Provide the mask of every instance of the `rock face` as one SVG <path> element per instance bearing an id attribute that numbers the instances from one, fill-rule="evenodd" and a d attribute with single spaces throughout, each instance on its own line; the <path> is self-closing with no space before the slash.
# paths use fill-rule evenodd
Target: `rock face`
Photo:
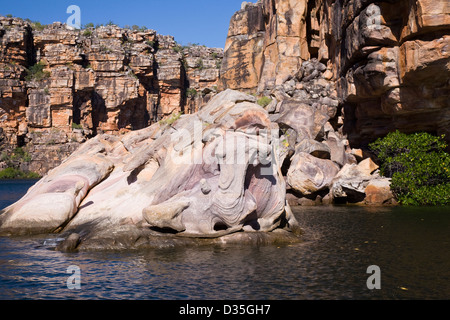
<path id="1" fill-rule="evenodd" d="M 369 154 L 360 149 L 352 148 L 344 130 L 344 122 L 336 92 L 336 85 L 330 75 L 330 69 L 324 64 L 313 58 L 302 63 L 298 71 L 284 82 L 270 91 L 266 90 L 271 100 L 264 108 L 269 112 L 269 116 L 280 128 L 279 138 L 283 163 L 282 172 L 287 184 L 287 199 L 293 205 L 311 205 L 341 203 L 352 203 L 376 205 L 394 204 L 392 193 L 387 192 L 383 189 L 369 188 L 366 194 L 366 188 L 372 181 L 374 187 L 382 184 L 377 170 L 378 166 L 370 159 Z M 390 181 L 383 179 L 383 185 L 390 187 Z"/>
<path id="2" fill-rule="evenodd" d="M 254 234 L 270 238 L 272 233 L 279 241 L 280 235 L 289 241 L 293 241 L 294 235 L 281 229 L 296 230 L 298 225 L 285 200 L 286 188 L 280 169 L 281 152 L 277 147 L 278 125 L 270 121 L 268 113 L 255 103 L 255 97 L 235 91 L 227 90 L 217 95 L 196 114 L 182 116 L 172 123 L 156 123 L 150 127 L 120 136 L 101 134 L 88 141 L 59 166 L 42 179 L 20 200 L 0 213 L 0 234 L 21 234 L 49 232 L 61 232 L 66 235 L 76 234 L 68 238 L 69 244 L 60 246 L 73 249 L 73 243 L 83 249 L 95 248 L 108 239 L 132 246 L 139 240 L 140 246 L 151 245 L 155 238 L 162 239 L 162 231 L 175 233 L 177 237 L 215 238 L 240 232 L 235 236 L 240 239 L 243 232 L 254 238 Z"/>
<path id="3" fill-rule="evenodd" d="M 304 61 L 315 58 L 329 68 L 325 78 L 336 80 L 336 91 L 339 104 L 339 114 L 344 122 L 344 131 L 353 147 L 363 146 L 394 129 L 399 129 L 405 132 L 426 131 L 441 135 L 445 134 L 450 142 L 450 107 L 449 103 L 450 53 L 450 7 L 446 0 L 389 1 L 355 0 L 261 0 L 254 4 L 244 3 L 241 9 L 231 19 L 221 72 L 221 87 L 246 90 L 266 95 L 276 87 L 282 85 L 297 72 Z"/>
<path id="4" fill-rule="evenodd" d="M 203 46 L 196 45 L 184 48 L 182 52 L 183 54 L 184 69 L 186 72 L 187 84 L 188 88 L 186 94 L 187 99 L 185 109 L 190 113 L 197 112 L 201 106 L 205 105 L 218 91 L 219 80 L 220 76 L 220 69 L 223 57 L 223 49 L 214 48 L 210 48 Z"/>
<path id="5" fill-rule="evenodd" d="M 416 1 L 310 0 L 261 0 L 256 3 L 243 3 L 241 9 L 231 18 L 221 71 L 220 87 L 242 90 L 272 99 L 266 107 L 272 120 L 278 123 L 282 131 L 281 146 L 285 149 L 283 170 L 287 183 L 289 201 L 295 204 L 345 202 L 372 204 L 390 204 L 395 202 L 388 188 L 390 181 L 380 178 L 369 162 L 368 144 L 396 129 L 406 132 L 427 131 L 438 135 L 445 134 L 450 143 L 450 96 L 450 58 L 449 49 L 450 14 L 448 2 L 420 0 Z"/>
<path id="6" fill-rule="evenodd" d="M 65 152 L 72 155 L 43 178 L 20 200 L 0 213 L 0 234 L 58 232 L 68 239 L 59 245 L 60 250 L 141 247 L 210 238 L 213 243 L 252 241 L 296 241 L 297 224 L 288 205 L 351 203 L 370 205 L 396 205 L 389 179 L 382 178 L 366 147 L 369 143 L 395 129 L 446 134 L 450 142 L 449 86 L 450 70 L 449 48 L 450 14 L 448 1 L 410 0 L 375 1 L 371 0 L 261 0 L 256 3 L 245 3 L 231 19 L 225 51 L 200 46 L 180 48 L 171 37 L 157 35 L 155 31 L 130 31 L 111 26 L 81 32 L 68 30 L 59 23 L 41 31 L 33 31 L 29 25 L 16 19 L 1 18 L 0 103 L 1 139 L 8 144 L 31 145 L 47 155 L 40 160 L 45 164 L 50 156 L 58 163 L 58 146 L 66 146 Z M 26 69 L 38 62 L 44 67 L 29 78 Z"/>
<path id="7" fill-rule="evenodd" d="M 68 156 L 84 141 L 100 133 L 119 134 L 144 128 L 174 113 L 190 113 L 195 111 L 216 93 L 222 50 L 196 46 L 182 50 L 170 36 L 159 35 L 153 30 L 139 30 L 122 29 L 114 25 L 82 30 L 71 30 L 61 23 L 55 23 L 40 30 L 33 29 L 29 23 L 17 18 L 0 18 L 0 123 L 3 148 L 26 147 L 32 158 L 29 169 L 44 174 Z M 199 91 L 198 97 L 189 95 L 190 87 Z M 201 67 L 191 63 L 192 59 L 202 61 Z M 36 64 L 42 65 L 42 70 L 33 69 Z M 55 148 L 61 149 L 55 154 Z M 30 75 L 29 69 L 34 70 Z"/>

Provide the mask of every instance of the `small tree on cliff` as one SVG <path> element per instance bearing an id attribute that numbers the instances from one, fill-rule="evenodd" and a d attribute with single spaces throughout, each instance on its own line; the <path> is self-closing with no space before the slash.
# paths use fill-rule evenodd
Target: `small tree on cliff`
<path id="1" fill-rule="evenodd" d="M 43 61 L 39 61 L 39 62 L 32 66 L 27 70 L 27 76 L 24 78 L 28 81 L 30 81 L 34 80 L 38 81 L 46 79 L 50 77 L 50 72 L 46 71 L 44 71 L 46 65 Z"/>
<path id="2" fill-rule="evenodd" d="M 381 173 L 386 176 L 392 178 L 391 188 L 398 199 L 400 203 L 407 205 L 450 205 L 450 155 L 444 151 L 447 146 L 444 140 L 444 136 L 437 137 L 427 133 L 417 133 L 409 135 L 396 131 L 369 145 L 370 149 L 375 153 L 379 160 Z"/>

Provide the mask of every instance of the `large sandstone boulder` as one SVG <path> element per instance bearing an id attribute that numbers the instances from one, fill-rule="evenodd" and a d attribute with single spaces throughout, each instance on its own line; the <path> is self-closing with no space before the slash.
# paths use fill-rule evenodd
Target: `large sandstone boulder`
<path id="1" fill-rule="evenodd" d="M 287 176 L 287 182 L 290 186 L 292 188 L 304 195 L 308 195 L 324 189 L 330 187 L 332 181 L 339 171 L 339 167 L 334 162 L 330 160 L 317 158 L 309 154 L 302 152 L 294 154 Z"/>
<path id="2" fill-rule="evenodd" d="M 272 133 L 278 133 L 278 127 L 270 122 L 267 112 L 255 103 L 254 97 L 236 91 L 226 90 L 213 98 L 210 103 L 196 114 L 183 116 L 170 122 L 161 122 L 140 131 L 133 132 L 120 138 L 108 135 L 100 135 L 86 143 L 66 161 L 42 179 L 20 200 L 0 213 L 0 233 L 6 234 L 49 232 L 75 233 L 80 235 L 80 248 L 98 247 L 107 238 L 119 242 L 114 235 L 127 239 L 127 246 L 134 246 L 139 238 L 141 246 L 151 242 L 156 231 L 170 230 L 178 236 L 215 238 L 240 231 L 269 234 L 276 229 L 284 228 L 297 229 L 297 223 L 285 200 L 286 185 L 282 176 Z M 164 233 L 158 232 L 159 240 Z M 294 239 L 286 233 L 288 239 Z"/>
<path id="3" fill-rule="evenodd" d="M 373 182 L 378 179 L 384 183 L 382 189 L 386 187 L 386 181 L 380 177 L 376 170 L 378 167 L 369 157 L 358 164 L 345 164 L 334 178 L 331 184 L 330 192 L 335 202 L 339 203 L 341 202 L 362 203 L 366 197 L 366 190 L 372 192 L 370 197 L 367 201 L 367 203 L 376 204 L 383 204 L 392 198 L 392 193 L 390 199 L 387 195 L 382 202 L 378 202 L 377 195 L 373 194 L 380 191 L 374 190 L 380 186 L 380 182 Z M 371 183 L 372 187 L 367 188 Z M 385 188 L 382 193 L 386 193 Z M 388 188 L 389 190 L 390 183 L 389 182 Z"/>
<path id="4" fill-rule="evenodd" d="M 371 180 L 365 189 L 366 196 L 363 202 L 368 205 L 393 205 L 398 204 L 392 192 L 390 187 L 391 183 L 390 179 L 386 178 L 380 178 Z"/>

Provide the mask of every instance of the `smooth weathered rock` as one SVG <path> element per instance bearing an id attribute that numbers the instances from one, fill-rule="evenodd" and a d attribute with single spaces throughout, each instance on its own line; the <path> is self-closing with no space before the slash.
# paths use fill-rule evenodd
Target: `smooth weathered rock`
<path id="1" fill-rule="evenodd" d="M 304 139 L 315 139 L 322 130 L 329 117 L 318 109 L 310 105 L 301 102 L 295 99 L 287 99 L 282 102 L 279 112 L 281 116 L 275 121 L 283 127 L 291 127 L 297 134 L 297 142 L 300 142 Z"/>
<path id="2" fill-rule="evenodd" d="M 380 167 L 376 164 L 375 164 L 371 158 L 366 158 L 358 164 L 358 170 L 362 172 L 365 175 L 371 175 L 374 171 L 378 169 Z"/>
<path id="3" fill-rule="evenodd" d="M 80 235 L 76 233 L 71 233 L 65 240 L 58 244 L 56 248 L 58 251 L 67 252 L 71 252 L 76 251 L 77 247 L 80 243 L 81 239 Z"/>
<path id="4" fill-rule="evenodd" d="M 302 152 L 294 154 L 287 176 L 287 182 L 289 186 L 304 195 L 308 195 L 324 189 L 330 187 L 331 183 L 339 171 L 339 167 L 330 160 L 317 158 L 309 154 Z"/>
<path id="5" fill-rule="evenodd" d="M 49 172 L 49 174 L 42 179 L 31 188 L 24 197 L 14 204 L 3 210 L 0 216 L 2 233 L 38 233 L 53 232 L 70 221 L 78 210 L 79 205 L 90 189 L 106 177 L 111 171 L 113 167 L 112 162 L 104 157 L 101 153 L 95 154 L 96 150 L 104 150 L 104 144 L 108 143 L 95 139 L 90 141 L 88 145 L 84 145 L 81 151 L 94 147 L 88 152 L 82 153 L 77 157 L 69 157 L 63 164 Z"/>
<path id="6" fill-rule="evenodd" d="M 331 184 L 330 192 L 332 196 L 337 203 L 342 201 L 354 203 L 363 201 L 365 197 L 365 189 L 369 183 L 373 178 L 365 172 L 361 170 L 356 164 L 345 164 L 339 172 L 334 178 Z"/>
<path id="7" fill-rule="evenodd" d="M 323 159 L 330 159 L 331 150 L 330 149 L 326 144 L 310 139 L 304 139 L 304 140 L 297 144 L 295 148 L 295 152 L 298 153 L 302 152 L 307 153 L 315 157 Z"/>
<path id="8" fill-rule="evenodd" d="M 330 159 L 335 162 L 340 166 L 342 167 L 343 165 L 347 163 L 347 155 L 345 151 L 346 147 L 342 140 L 333 132 L 330 132 L 327 138 L 323 143 L 329 147 L 330 149 Z"/>
<path id="9" fill-rule="evenodd" d="M 130 225 L 130 237 L 137 240 L 139 234 L 145 236 L 156 230 L 171 230 L 179 236 L 190 237 L 218 237 L 237 232 L 270 232 L 278 228 L 288 227 L 295 230 L 298 225 L 285 200 L 286 186 L 280 171 L 279 154 L 273 154 L 272 124 L 263 108 L 254 103 L 255 97 L 227 89 L 216 96 L 196 114 L 183 116 L 170 125 L 158 126 L 158 134 L 153 134 L 154 127 L 131 133 L 121 138 L 109 135 L 100 135 L 88 141 L 65 161 L 37 183 L 21 200 L 2 211 L 0 233 L 27 233 L 60 231 L 66 234 L 76 233 L 82 236 L 78 247 L 83 248 L 83 241 L 102 243 L 102 233 L 108 239 L 114 238 L 113 231 Z"/>

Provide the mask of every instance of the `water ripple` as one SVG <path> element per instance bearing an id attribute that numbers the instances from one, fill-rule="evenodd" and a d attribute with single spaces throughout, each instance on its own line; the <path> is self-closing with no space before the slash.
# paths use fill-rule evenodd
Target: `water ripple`
<path id="1" fill-rule="evenodd" d="M 305 231 L 303 243 L 280 246 L 229 246 L 170 248 L 128 252 L 64 253 L 53 250 L 60 240 L 56 235 L 32 238 L 0 238 L 0 299 L 218 299 L 272 299 L 283 300 L 306 299 L 450 299 L 450 217 L 444 208 L 375 208 L 353 207 L 297 207 L 293 211 Z M 366 287 L 367 269 L 371 265 L 378 265 L 381 269 L 382 289 L 371 291 Z M 71 274 L 66 271 L 72 265 L 80 267 L 81 288 L 72 290 L 67 287 L 67 281 Z"/>

